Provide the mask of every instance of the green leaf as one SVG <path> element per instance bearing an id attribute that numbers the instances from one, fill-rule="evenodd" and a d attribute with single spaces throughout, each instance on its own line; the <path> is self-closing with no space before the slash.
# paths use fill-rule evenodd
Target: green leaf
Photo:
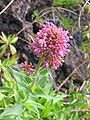
<path id="1" fill-rule="evenodd" d="M 31 110 L 29 109 L 31 109 L 29 104 L 26 102 L 23 103 L 23 104 L 25 108 L 29 111 Z"/>
<path id="2" fill-rule="evenodd" d="M 57 102 L 62 100 L 66 97 L 68 96 L 64 94 L 60 94 L 62 95 L 57 95 L 53 98 L 53 102 L 54 104 L 57 103 Z"/>
<path id="3" fill-rule="evenodd" d="M 9 47 L 10 45 L 10 50 L 12 55 L 14 55 L 16 52 L 16 48 L 12 45 L 10 43 Z"/>
<path id="4" fill-rule="evenodd" d="M 78 120 L 78 111 L 76 111 L 76 112 L 72 114 L 69 120 Z"/>
<path id="5" fill-rule="evenodd" d="M 8 40 L 10 44 L 13 40 L 15 36 L 15 34 L 12 34 L 8 36 Z"/>
<path id="6" fill-rule="evenodd" d="M 2 101 L 5 96 L 4 94 L 0 93 L 0 101 Z"/>
<path id="7" fill-rule="evenodd" d="M 61 112 L 60 119 L 61 120 L 66 120 L 66 118 L 64 112 Z"/>
<path id="8" fill-rule="evenodd" d="M 42 113 L 43 113 L 43 117 L 48 117 L 50 113 L 52 110 L 52 105 L 51 101 L 46 101 L 44 105 L 44 109 Z"/>
<path id="9" fill-rule="evenodd" d="M 13 80 L 12 79 L 12 78 L 8 70 L 5 68 L 4 70 L 3 68 L 4 74 L 4 78 L 9 81 Z"/>
<path id="10" fill-rule="evenodd" d="M 46 75 L 47 73 L 47 68 L 44 68 L 40 70 L 40 75 Z"/>
<path id="11" fill-rule="evenodd" d="M 45 95 L 45 94 L 42 88 L 38 86 L 35 86 L 35 90 L 33 87 L 32 90 L 34 90 L 35 93 L 39 95 Z"/>
<path id="12" fill-rule="evenodd" d="M 37 120 L 37 116 L 35 114 L 33 115 L 34 114 L 30 111 L 25 111 L 23 117 L 22 116 L 23 120 Z M 31 115 L 31 113 L 32 113 L 32 114 Z"/>
<path id="13" fill-rule="evenodd" d="M 16 42 L 18 39 L 19 38 L 15 36 L 15 33 L 14 35 L 10 35 L 8 36 L 8 40 L 11 44 L 16 43 Z"/>
<path id="14" fill-rule="evenodd" d="M 14 55 L 10 58 L 8 58 L 3 61 L 3 65 L 4 67 L 9 66 L 9 67 L 12 66 L 17 63 L 18 57 L 15 55 Z"/>
<path id="15" fill-rule="evenodd" d="M 52 82 L 50 81 L 49 80 L 44 88 L 44 92 L 47 94 L 49 94 L 52 88 Z"/>
<path id="16" fill-rule="evenodd" d="M 77 99 L 75 99 L 69 104 L 73 104 L 77 102 Z"/>
<path id="17" fill-rule="evenodd" d="M 4 42 L 8 44 L 8 40 L 6 35 L 2 32 L 1 34 L 3 35 L 1 36 L 0 37 Z"/>
<path id="18" fill-rule="evenodd" d="M 7 45 L 5 44 L 1 46 L 0 49 L 0 57 L 4 56 L 2 55 L 5 54 L 7 47 Z"/>
<path id="19" fill-rule="evenodd" d="M 30 105 L 30 109 L 31 113 L 34 112 L 37 116 L 38 120 L 40 118 L 40 114 L 38 109 L 36 109 L 38 108 L 32 105 Z"/>
<path id="20" fill-rule="evenodd" d="M 7 108 L 4 112 L 0 114 L 0 118 L 3 118 L 7 116 L 16 116 L 20 115 L 24 112 L 25 108 L 21 105 L 20 104 L 16 104 L 11 108 Z"/>
<path id="21" fill-rule="evenodd" d="M 9 67 L 8 68 L 8 69 L 12 76 L 14 78 L 18 85 L 20 85 L 19 88 L 20 86 L 23 87 L 27 88 L 28 84 L 28 83 L 32 82 L 32 78 L 28 76 L 17 71 Z M 23 89 L 23 88 L 22 87 L 22 89 Z"/>
<path id="22" fill-rule="evenodd" d="M 9 116 L 1 118 L 0 119 L 1 120 L 15 120 L 17 119 L 13 116 Z"/>
<path id="23" fill-rule="evenodd" d="M 48 95 L 44 92 L 43 88 L 42 88 L 38 86 L 35 88 L 33 95 L 34 93 L 34 97 L 39 97 L 44 98 L 48 100 L 54 99 L 53 98 L 53 97 L 49 95 Z"/>
<path id="24" fill-rule="evenodd" d="M 0 43 L 2 44 L 6 43 L 2 40 L 0 40 Z M 0 38 L 1 38 L 1 37 L 0 36 Z"/>
<path id="25" fill-rule="evenodd" d="M 27 92 L 22 90 L 18 88 L 16 89 L 14 89 L 14 94 L 15 100 L 18 102 L 16 103 L 21 102 L 22 102 L 26 100 L 27 99 L 27 95 L 28 95 L 30 94 L 26 93 Z"/>
<path id="26" fill-rule="evenodd" d="M 33 100 L 29 99 L 27 101 L 28 104 L 33 106 L 37 108 L 44 109 L 44 106 L 37 102 Z"/>
<path id="27" fill-rule="evenodd" d="M 0 51 L 4 50 L 5 51 L 4 49 L 8 48 L 7 47 L 7 46 L 8 45 L 4 44 L 0 46 Z"/>
<path id="28" fill-rule="evenodd" d="M 46 80 L 47 81 L 48 76 L 42 76 L 42 77 L 39 81 L 38 79 L 37 85 L 41 86 L 42 87 L 46 86 L 45 85 Z"/>
<path id="29" fill-rule="evenodd" d="M 12 89 L 8 87 L 0 87 L 0 93 L 7 93 L 11 91 L 12 91 Z"/>
<path id="30" fill-rule="evenodd" d="M 16 43 L 18 39 L 18 37 L 15 37 L 11 43 Z"/>
<path id="31" fill-rule="evenodd" d="M 72 120 L 78 120 L 78 112 L 77 110 L 74 114 L 74 119 Z"/>
<path id="32" fill-rule="evenodd" d="M 24 102 L 24 107 L 25 105 L 27 109 L 28 107 L 28 110 L 32 112 L 32 116 L 34 111 L 35 114 L 37 114 L 37 117 L 40 118 L 40 114 L 39 111 L 40 113 L 39 109 L 42 109 L 40 110 L 44 109 L 43 105 L 42 105 L 39 103 L 35 101 L 34 100 L 34 99 L 29 98 L 26 102 L 25 104 Z"/>

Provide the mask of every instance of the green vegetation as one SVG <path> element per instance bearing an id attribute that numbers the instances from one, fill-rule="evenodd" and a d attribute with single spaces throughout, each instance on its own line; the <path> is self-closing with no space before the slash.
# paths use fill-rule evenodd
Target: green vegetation
<path id="1" fill-rule="evenodd" d="M 90 26 L 89 26 L 87 27 L 86 27 L 85 31 L 84 31 L 82 36 L 83 38 L 82 48 L 84 51 L 89 53 L 90 55 Z"/>
<path id="2" fill-rule="evenodd" d="M 61 24 L 65 29 L 70 30 L 71 30 L 74 24 L 74 21 L 72 20 L 67 19 L 66 17 L 62 16 L 61 19 Z"/>
<path id="3" fill-rule="evenodd" d="M 13 45 L 18 39 L 19 38 L 14 36 L 16 35 L 11 35 L 7 37 L 2 31 L 2 35 L 0 35 L 0 44 L 2 44 L 2 46 L 0 48 L 0 59 L 6 52 L 7 54 L 9 58 L 10 54 L 14 55 L 16 53 L 16 49 Z M 9 51 L 7 52 L 5 51 Z"/>
<path id="4" fill-rule="evenodd" d="M 77 5 L 83 1 L 84 0 L 54 0 L 54 5 L 57 6 L 62 6 L 70 8 L 76 7 Z"/>

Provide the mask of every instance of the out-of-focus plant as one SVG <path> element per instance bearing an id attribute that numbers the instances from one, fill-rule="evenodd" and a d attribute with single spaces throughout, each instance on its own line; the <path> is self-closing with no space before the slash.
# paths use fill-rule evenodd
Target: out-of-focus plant
<path id="1" fill-rule="evenodd" d="M 72 20 L 67 19 L 66 17 L 62 16 L 60 21 L 62 26 L 66 29 L 69 30 L 71 30 L 74 24 L 74 21 Z"/>
<path id="2" fill-rule="evenodd" d="M 0 50 L 0 59 L 5 53 L 9 58 L 10 54 L 13 55 L 16 53 L 16 48 L 13 46 L 14 42 L 15 44 L 18 39 L 19 38 L 14 35 L 10 35 L 7 37 L 2 31 L 2 35 L 0 35 L 0 45 L 1 43 Z"/>
<path id="3" fill-rule="evenodd" d="M 82 49 L 87 52 L 90 53 L 90 26 L 89 26 L 87 27 L 86 28 L 84 32 L 83 33 L 83 37 L 82 35 L 83 38 Z"/>
<path id="4" fill-rule="evenodd" d="M 77 5 L 83 1 L 84 0 L 54 0 L 54 5 L 57 6 L 64 6 L 70 8 L 76 7 Z"/>
<path id="5" fill-rule="evenodd" d="M 83 39 L 86 40 L 84 39 L 90 40 L 90 25 L 85 27 L 87 28 L 86 29 L 83 33 Z"/>
<path id="6" fill-rule="evenodd" d="M 12 67 L 13 66 L 17 63 L 18 57 L 15 55 L 11 56 L 13 57 L 7 58 L 6 59 L 2 61 L 0 59 L 0 73 L 1 77 L 3 73 L 5 76 L 8 71 L 6 67 L 7 65 Z"/>
<path id="7" fill-rule="evenodd" d="M 87 5 L 83 8 L 84 12 L 83 10 L 84 14 L 90 14 L 90 4 Z"/>
<path id="8" fill-rule="evenodd" d="M 2 31 L 2 35 L 0 35 L 0 45 L 1 43 L 0 50 L 0 79 L 1 79 L 3 75 L 3 73 L 5 77 L 7 73 L 9 76 L 9 73 L 6 67 L 8 64 L 8 66 L 12 66 L 16 64 L 17 62 L 18 57 L 16 55 L 16 48 L 13 46 L 14 42 L 15 44 L 18 39 L 19 38 L 14 35 L 10 35 L 7 37 Z"/>

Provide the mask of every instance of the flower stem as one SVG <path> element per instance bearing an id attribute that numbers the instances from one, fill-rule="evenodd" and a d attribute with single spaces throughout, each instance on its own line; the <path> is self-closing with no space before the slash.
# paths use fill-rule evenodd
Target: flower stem
<path id="1" fill-rule="evenodd" d="M 40 65 L 41 67 L 42 62 L 42 58 L 39 58 L 38 64 L 37 64 L 36 68 L 36 72 L 32 82 L 31 89 L 33 87 L 38 76 Z"/>

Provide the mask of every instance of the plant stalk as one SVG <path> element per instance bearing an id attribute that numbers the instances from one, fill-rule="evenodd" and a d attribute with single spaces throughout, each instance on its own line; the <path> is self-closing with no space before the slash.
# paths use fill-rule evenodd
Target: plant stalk
<path id="1" fill-rule="evenodd" d="M 38 77 L 39 70 L 42 63 L 42 58 L 39 58 L 39 61 L 36 67 L 36 72 L 32 82 L 31 88 L 34 86 L 35 82 Z"/>

